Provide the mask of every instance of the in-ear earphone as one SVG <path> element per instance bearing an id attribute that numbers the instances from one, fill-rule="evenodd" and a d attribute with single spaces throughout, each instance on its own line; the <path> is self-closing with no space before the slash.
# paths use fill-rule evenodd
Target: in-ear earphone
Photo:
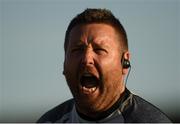
<path id="1" fill-rule="evenodd" d="M 123 56 L 122 61 L 122 66 L 124 69 L 128 69 L 129 68 L 127 76 L 126 75 L 125 85 L 126 87 L 127 82 L 131 69 L 131 65 L 129 60 L 124 58 L 124 54 Z"/>
<path id="2" fill-rule="evenodd" d="M 130 67 L 130 61 L 126 59 L 123 59 L 122 65 L 124 69 L 125 68 L 126 69 Z"/>

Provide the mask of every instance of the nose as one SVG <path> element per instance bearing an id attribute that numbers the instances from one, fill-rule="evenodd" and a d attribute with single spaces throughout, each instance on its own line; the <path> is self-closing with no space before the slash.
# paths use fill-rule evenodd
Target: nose
<path id="1" fill-rule="evenodd" d="M 84 52 L 84 55 L 82 57 L 82 63 L 84 66 L 93 65 L 94 63 L 93 51 L 92 50 L 87 48 Z"/>

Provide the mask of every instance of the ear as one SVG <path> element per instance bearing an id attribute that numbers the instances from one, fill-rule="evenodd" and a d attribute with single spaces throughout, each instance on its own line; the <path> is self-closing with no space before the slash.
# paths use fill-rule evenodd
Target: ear
<path id="1" fill-rule="evenodd" d="M 63 70 L 62 74 L 65 75 L 65 71 Z"/>
<path id="2" fill-rule="evenodd" d="M 130 52 L 128 51 L 124 52 L 123 55 L 124 59 L 131 61 L 130 60 Z M 128 68 L 122 68 L 122 74 L 125 75 L 128 73 Z"/>
<path id="3" fill-rule="evenodd" d="M 63 63 L 63 71 L 62 73 L 65 77 L 66 71 L 65 65 L 66 61 L 66 56 Z"/>

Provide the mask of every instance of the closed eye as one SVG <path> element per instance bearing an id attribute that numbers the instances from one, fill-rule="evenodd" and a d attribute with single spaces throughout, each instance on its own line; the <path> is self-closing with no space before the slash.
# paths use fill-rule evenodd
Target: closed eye
<path id="1" fill-rule="evenodd" d="M 98 54 L 102 54 L 107 53 L 106 49 L 100 48 L 95 48 L 94 51 Z"/>
<path id="2" fill-rule="evenodd" d="M 72 49 L 71 52 L 77 52 L 84 51 L 84 47 L 76 47 Z"/>

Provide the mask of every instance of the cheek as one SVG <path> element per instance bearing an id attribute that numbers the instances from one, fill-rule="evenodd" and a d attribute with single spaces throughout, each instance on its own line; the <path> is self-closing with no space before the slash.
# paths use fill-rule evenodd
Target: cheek
<path id="1" fill-rule="evenodd" d="M 76 68 L 79 63 L 79 57 L 72 56 L 68 56 L 68 54 L 65 61 L 65 69 L 71 71 L 75 69 L 73 68 Z"/>
<path id="2" fill-rule="evenodd" d="M 103 91 L 106 97 L 110 99 L 113 98 L 114 98 L 121 92 L 123 83 L 122 80 L 123 79 L 122 74 L 122 70 L 120 65 L 118 65 L 112 64 L 110 68 L 106 70 L 105 74 L 104 75 L 104 79 L 103 84 L 104 82 L 103 88 L 104 86 Z"/>
<path id="3" fill-rule="evenodd" d="M 122 74 L 122 70 L 119 66 L 115 66 L 113 65 L 109 68 L 105 68 L 107 69 L 103 71 L 106 71 L 104 72 L 105 80 L 107 80 L 107 82 L 113 82 L 111 83 L 115 82 L 119 82 L 121 80 Z"/>
<path id="4" fill-rule="evenodd" d="M 76 84 L 77 80 L 76 75 L 77 66 L 76 62 L 75 62 L 71 59 L 67 59 L 64 64 L 64 69 L 65 75 L 64 73 L 66 81 L 71 91 L 72 93 L 73 91 L 73 95 L 76 91 L 77 84 L 76 86 L 77 82 Z"/>
<path id="5" fill-rule="evenodd" d="M 66 79 L 71 80 L 75 80 L 77 72 L 79 65 L 79 59 L 78 58 L 70 57 L 66 59 L 64 63 L 64 70 L 66 78 Z"/>
<path id="6" fill-rule="evenodd" d="M 104 82 L 117 82 L 117 81 L 119 82 L 121 80 L 122 76 L 122 69 L 121 62 L 119 58 L 111 57 L 109 59 L 101 61 L 101 67 L 100 67 L 102 71 L 102 74 Z"/>
<path id="7" fill-rule="evenodd" d="M 112 54 L 104 58 L 99 59 L 100 64 L 102 69 L 105 70 L 109 71 L 108 70 L 111 72 L 111 71 L 115 71 L 122 70 L 121 67 L 122 69 L 121 60 L 117 55 L 115 55 Z"/>

